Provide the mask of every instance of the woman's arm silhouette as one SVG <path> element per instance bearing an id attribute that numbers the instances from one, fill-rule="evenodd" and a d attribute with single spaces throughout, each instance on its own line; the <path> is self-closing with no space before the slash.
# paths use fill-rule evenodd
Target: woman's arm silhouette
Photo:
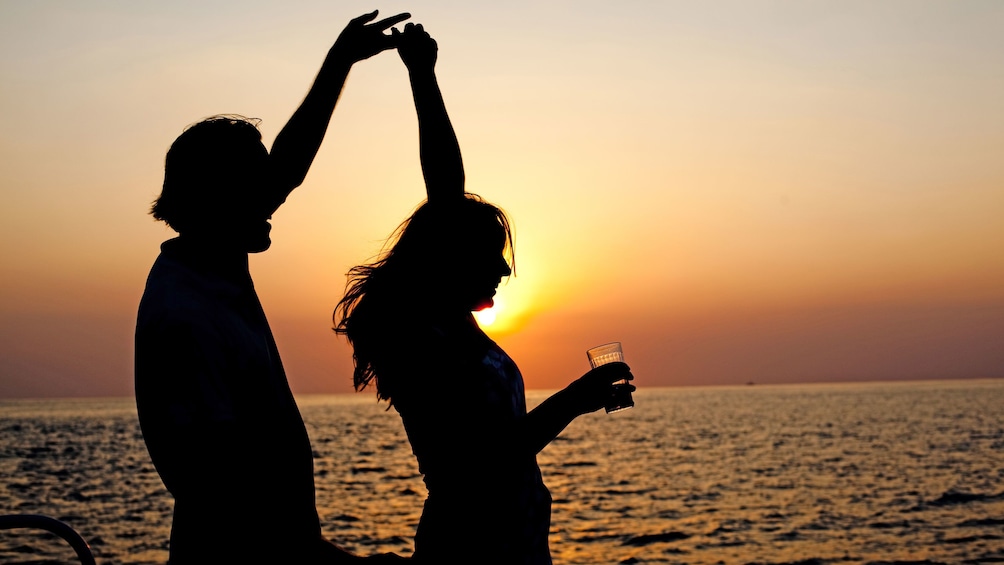
<path id="1" fill-rule="evenodd" d="M 443 99 L 434 70 L 437 59 L 438 46 L 421 25 L 408 23 L 403 33 L 393 28 L 392 35 L 399 47 L 398 52 L 408 70 L 419 124 L 420 140 L 420 158 L 429 201 L 436 204 L 462 197 L 465 190 L 465 178 L 460 147 Z"/>
<path id="2" fill-rule="evenodd" d="M 420 25 L 408 23 L 402 33 L 393 28 L 392 35 L 398 44 L 398 52 L 408 69 L 418 118 L 421 161 L 429 203 L 435 205 L 464 197 L 464 172 L 459 144 L 447 112 L 434 70 L 439 46 Z M 514 454 L 536 454 L 549 443 L 576 417 L 599 409 L 611 395 L 613 382 L 623 379 L 634 379 L 625 363 L 611 363 L 590 371 L 543 402 L 507 430 L 499 430 L 500 436 L 486 442 L 495 452 L 491 459 L 505 459 Z M 437 432 L 447 437 L 457 425 L 442 421 Z M 437 402 L 430 396 L 426 400 L 427 405 Z M 449 410 L 444 407 L 442 414 L 450 414 Z"/>

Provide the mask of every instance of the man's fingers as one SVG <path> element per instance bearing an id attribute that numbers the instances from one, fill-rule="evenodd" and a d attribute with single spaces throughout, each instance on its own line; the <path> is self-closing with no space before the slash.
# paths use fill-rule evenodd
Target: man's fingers
<path id="1" fill-rule="evenodd" d="M 357 17 L 350 20 L 350 24 L 361 25 L 366 23 L 374 19 L 378 15 L 378 10 L 374 10 L 374 11 Z"/>
<path id="2" fill-rule="evenodd" d="M 410 13 L 402 13 L 389 17 L 373 23 L 368 26 L 374 28 L 381 30 L 385 30 L 411 17 Z M 373 12 L 371 19 L 376 16 L 376 12 Z"/>
<path id="3" fill-rule="evenodd" d="M 378 46 L 381 51 L 398 48 L 400 44 L 399 37 L 400 36 L 396 36 L 381 34 L 381 38 L 378 43 Z"/>

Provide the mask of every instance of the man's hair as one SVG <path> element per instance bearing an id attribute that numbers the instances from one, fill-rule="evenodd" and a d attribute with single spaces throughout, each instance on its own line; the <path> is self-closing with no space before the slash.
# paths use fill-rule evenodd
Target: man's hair
<path id="1" fill-rule="evenodd" d="M 203 225 L 234 204 L 241 185 L 249 173 L 247 166 L 257 155 L 253 153 L 261 145 L 261 134 L 257 126 L 260 121 L 237 115 L 217 115 L 188 126 L 171 146 L 166 156 L 164 181 L 161 194 L 152 205 L 150 212 L 155 219 L 163 221 L 180 233 L 193 226 Z"/>

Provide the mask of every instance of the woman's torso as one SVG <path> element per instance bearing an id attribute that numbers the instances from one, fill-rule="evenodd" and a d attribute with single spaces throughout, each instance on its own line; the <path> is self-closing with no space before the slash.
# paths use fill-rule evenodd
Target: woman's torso
<path id="1" fill-rule="evenodd" d="M 547 542 L 550 512 L 550 496 L 542 480 L 535 456 L 519 444 L 518 426 L 527 413 L 522 376 L 512 359 L 480 330 L 470 316 L 461 319 L 432 322 L 403 334 L 392 361 L 377 367 L 382 389 L 388 394 L 400 414 L 429 491 L 416 539 L 416 558 L 429 561 L 463 556 L 484 563 L 551 563 Z"/>

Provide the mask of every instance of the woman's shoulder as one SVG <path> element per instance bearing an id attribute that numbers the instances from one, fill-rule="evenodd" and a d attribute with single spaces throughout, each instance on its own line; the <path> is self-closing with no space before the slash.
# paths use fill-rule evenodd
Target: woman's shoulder
<path id="1" fill-rule="evenodd" d="M 374 347 L 375 367 L 379 376 L 384 382 L 403 381 L 418 385 L 431 379 L 435 380 L 460 378 L 469 379 L 472 372 L 479 370 L 486 353 L 493 345 L 476 326 L 471 327 L 462 321 L 433 317 L 411 319 L 397 323 L 383 332 Z"/>
<path id="2" fill-rule="evenodd" d="M 494 345 L 471 318 L 424 315 L 418 313 L 396 321 L 387 320 L 385 334 L 397 345 L 408 343 L 434 347 L 444 347 L 453 350 L 476 350 L 483 351 Z"/>

